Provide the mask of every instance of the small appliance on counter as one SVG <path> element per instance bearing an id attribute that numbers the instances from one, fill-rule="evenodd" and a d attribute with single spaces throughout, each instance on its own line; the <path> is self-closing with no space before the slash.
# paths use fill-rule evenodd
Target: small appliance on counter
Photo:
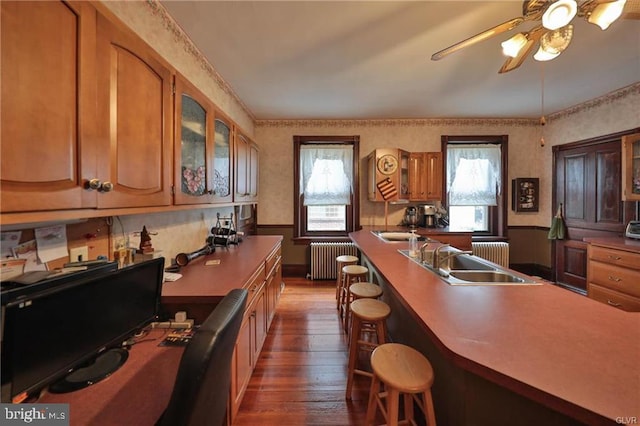
<path id="1" fill-rule="evenodd" d="M 419 223 L 419 217 L 417 208 L 413 206 L 408 206 L 405 211 L 404 222 L 406 226 L 408 226 L 413 229 L 417 227 Z"/>
<path id="2" fill-rule="evenodd" d="M 421 213 L 422 219 L 421 217 L 422 226 L 429 228 L 435 228 L 437 224 L 436 210 L 435 206 L 431 205 L 420 205 L 422 211 Z"/>
<path id="3" fill-rule="evenodd" d="M 627 238 L 640 239 L 640 221 L 630 221 L 627 226 L 626 228 L 625 235 Z"/>

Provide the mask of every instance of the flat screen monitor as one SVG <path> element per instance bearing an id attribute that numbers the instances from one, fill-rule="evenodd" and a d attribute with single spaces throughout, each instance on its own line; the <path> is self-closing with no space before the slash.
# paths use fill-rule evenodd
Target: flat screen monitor
<path id="1" fill-rule="evenodd" d="M 47 386 L 54 391 L 63 392 L 79 389 L 106 377 L 126 361 L 127 353 L 122 350 L 122 342 L 157 318 L 159 312 L 164 263 L 163 257 L 132 265 L 116 271 L 78 280 L 71 280 L 61 285 L 39 291 L 21 299 L 13 301 L 4 306 L 4 329 L 2 347 L 2 371 L 3 403 L 7 398 L 16 401 Z"/>

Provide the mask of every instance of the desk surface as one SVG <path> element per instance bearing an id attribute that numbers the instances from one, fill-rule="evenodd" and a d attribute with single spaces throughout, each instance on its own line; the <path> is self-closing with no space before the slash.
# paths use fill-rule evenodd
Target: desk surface
<path id="1" fill-rule="evenodd" d="M 70 403 L 70 425 L 75 426 L 102 425 L 109 426 L 121 424 L 142 425 L 152 425 L 158 420 L 168 403 L 184 347 L 158 347 L 168 330 L 157 329 L 152 331 L 130 349 L 127 361 L 109 377 L 89 387 L 73 392 L 62 394 L 44 393 L 36 403 Z"/>

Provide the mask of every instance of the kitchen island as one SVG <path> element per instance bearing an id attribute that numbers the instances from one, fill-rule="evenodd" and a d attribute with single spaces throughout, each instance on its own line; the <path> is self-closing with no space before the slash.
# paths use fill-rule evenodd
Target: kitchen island
<path id="1" fill-rule="evenodd" d="M 640 418 L 640 315 L 621 311 L 550 284 L 487 286 L 452 286 L 397 251 L 408 247 L 406 242 L 386 243 L 367 229 L 349 234 L 363 255 L 363 263 L 372 270 L 372 279 L 383 287 L 385 300 L 393 308 L 387 327 L 392 340 L 413 346 L 429 357 L 435 372 L 433 395 L 438 423 L 448 425 L 545 425 L 638 423 Z"/>

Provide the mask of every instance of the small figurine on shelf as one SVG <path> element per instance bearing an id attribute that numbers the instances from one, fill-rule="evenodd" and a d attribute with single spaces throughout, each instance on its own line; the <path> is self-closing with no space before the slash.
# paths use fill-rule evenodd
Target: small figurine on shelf
<path id="1" fill-rule="evenodd" d="M 144 254 L 152 253 L 155 250 L 152 246 L 150 233 L 147 231 L 146 226 L 143 226 L 143 230 L 140 233 L 140 244 L 138 252 Z M 155 235 L 157 234 L 152 234 Z"/>

